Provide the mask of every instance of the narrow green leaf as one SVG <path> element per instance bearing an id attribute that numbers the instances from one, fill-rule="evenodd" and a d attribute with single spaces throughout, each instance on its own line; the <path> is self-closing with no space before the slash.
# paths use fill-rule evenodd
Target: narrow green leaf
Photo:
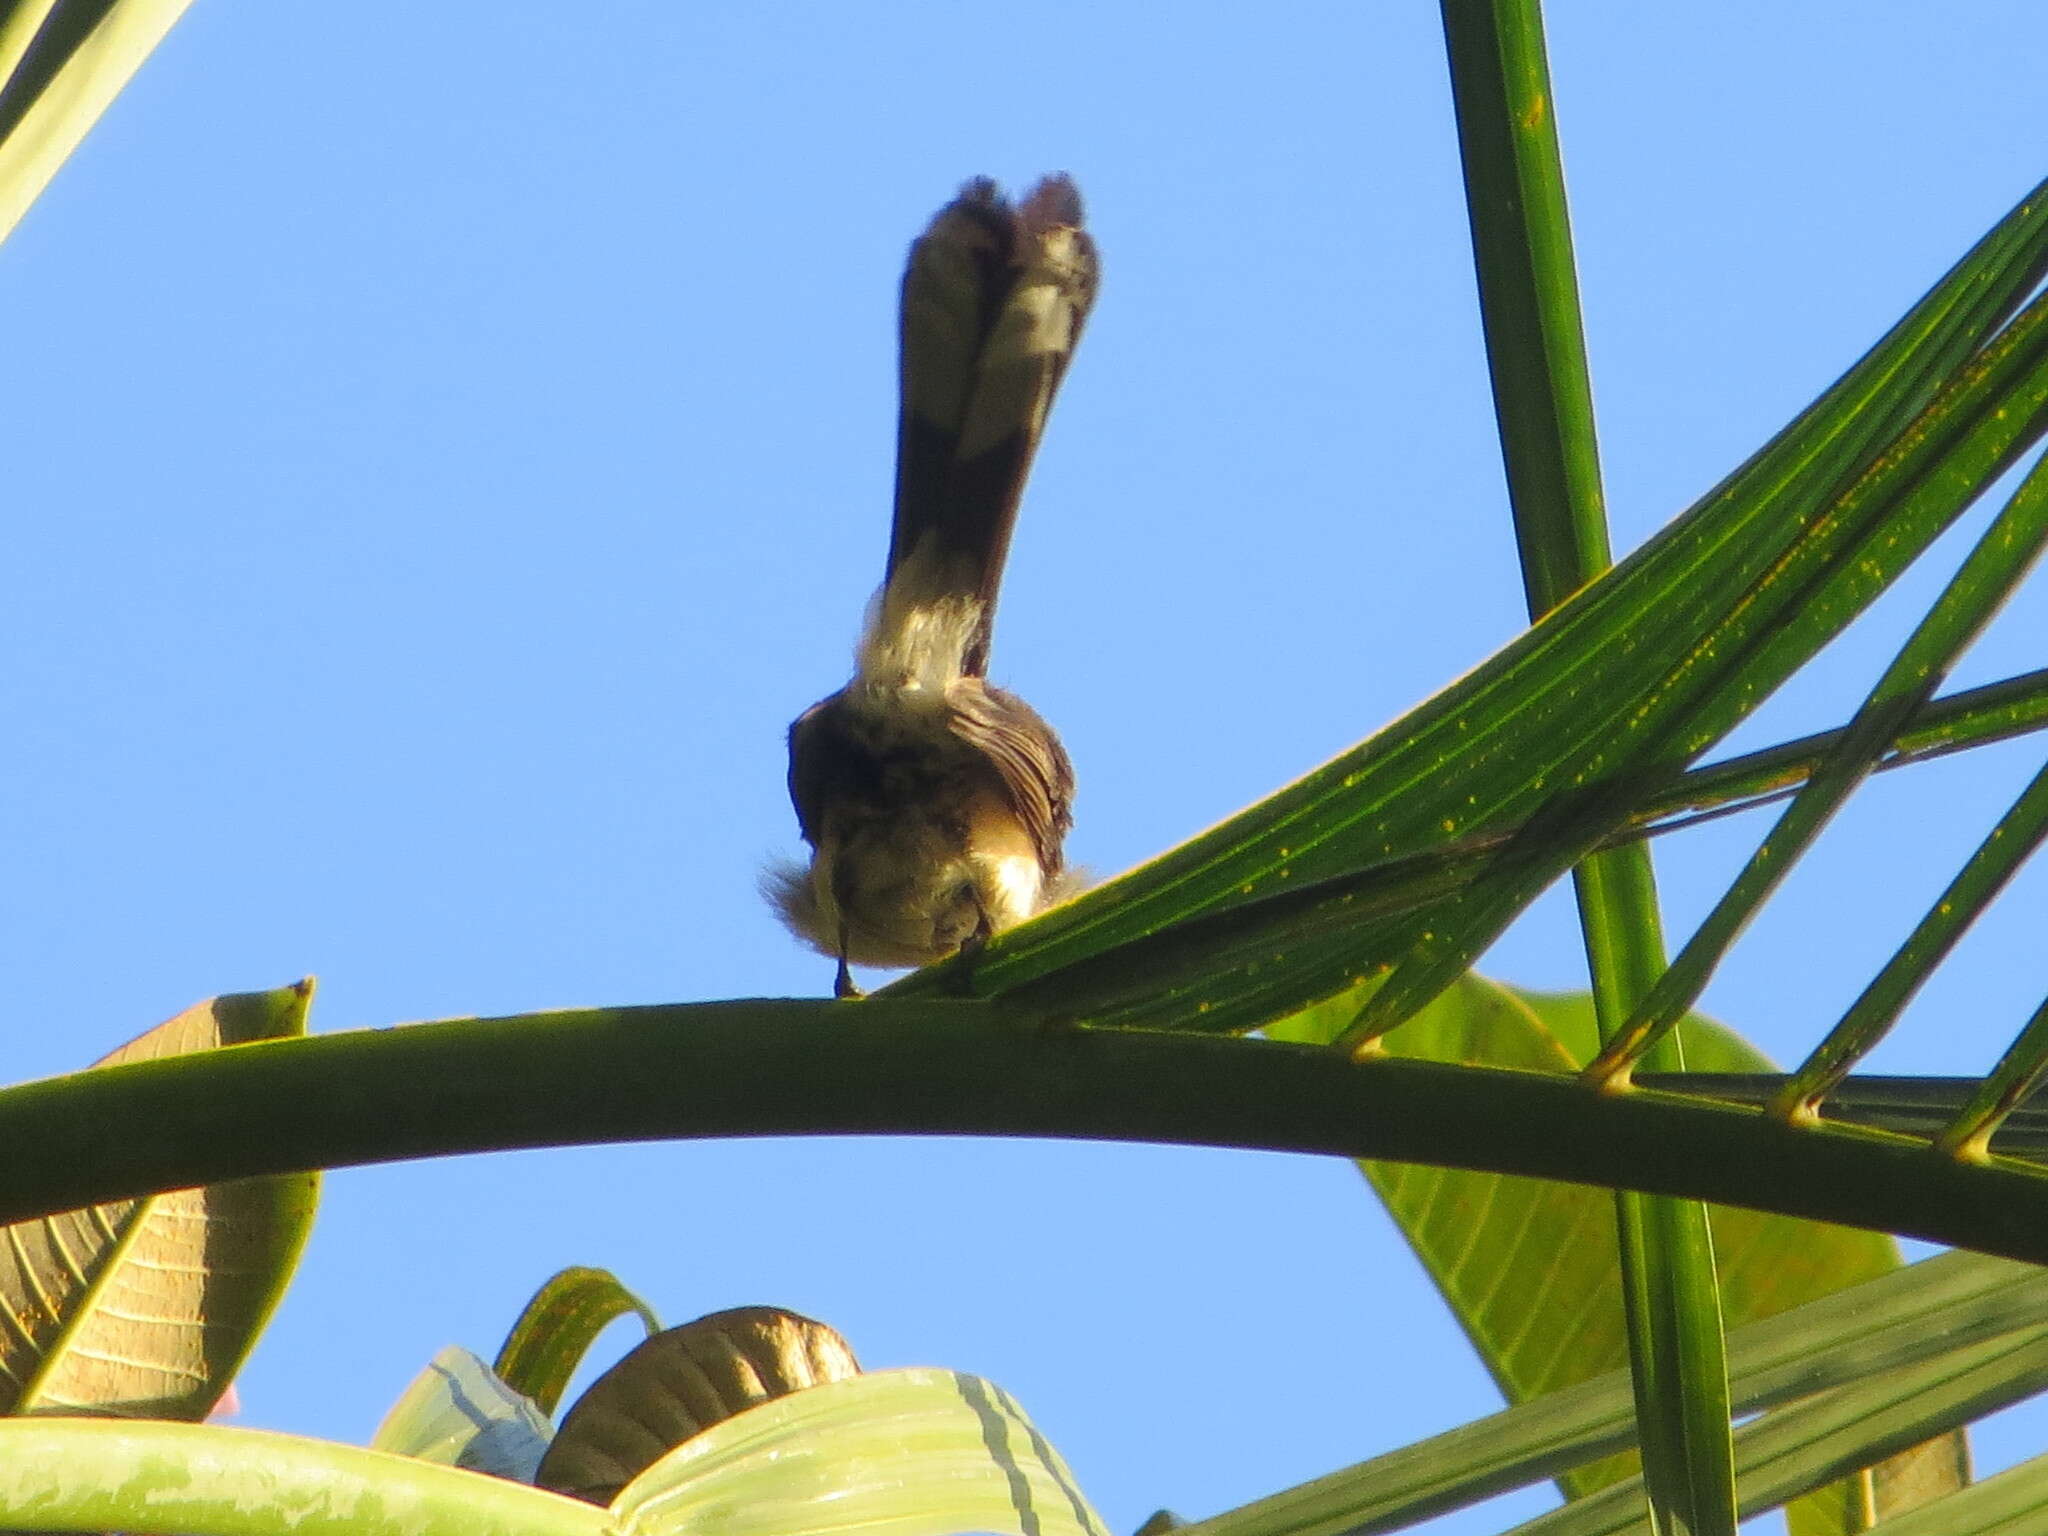
<path id="1" fill-rule="evenodd" d="M 1778 1409 L 1735 1434 L 1740 1509 L 1744 1518 L 1775 1508 L 1797 1494 L 1848 1470 L 1948 1431 L 2048 1387 L 2048 1328 L 2038 1328 L 1961 1348 L 1935 1358 L 1832 1389 Z M 1651 1530 L 1636 1514 L 1639 1496 L 1629 1484 L 1621 1484 L 1515 1528 L 1511 1536 L 1633 1536 Z"/>
<path id="2" fill-rule="evenodd" d="M 1129 1006 L 1185 995 L 1198 1025 L 1202 983 L 1219 969 L 1280 963 L 1306 943 L 1360 935 L 1381 918 L 1420 910 L 1452 893 L 1485 868 L 1498 839 L 1482 837 L 1445 845 L 1417 855 L 1383 861 L 1344 875 L 1293 887 L 1196 917 L 1124 943 L 1007 989 L 1002 1002 L 1092 1021 Z"/>
<path id="3" fill-rule="evenodd" d="M 1386 986 L 1374 995 L 1356 1027 L 1366 1035 L 1386 1029 L 1467 968 L 1529 901 L 1627 815 L 1628 776 L 1659 762 L 1680 763 L 1715 739 L 1876 596 L 1966 505 L 2048 427 L 2048 295 L 2043 295 L 1987 346 L 1856 482 L 1810 519 L 1802 519 L 1781 557 L 1739 593 L 1726 593 L 1727 606 L 1703 633 L 1687 619 L 1688 609 L 1710 598 L 1677 592 L 1659 623 L 1694 638 L 1685 656 L 1588 745 L 1584 758 L 1551 769 L 1562 786 L 1551 796 L 1561 827 L 1554 840 L 1524 834 L 1502 851 L 1499 870 L 1468 887 L 1444 913 L 1431 913 Z M 1701 572 L 1702 595 L 1718 584 L 1719 572 Z M 1603 793 L 1598 786 L 1620 773 L 1619 787 Z"/>
<path id="4" fill-rule="evenodd" d="M 0 1301 L 12 1322 L 0 1335 L 0 1412 L 122 1415 L 197 1420 L 206 1417 L 234 1377 L 283 1293 L 307 1237 L 317 1200 L 317 1174 L 278 1174 L 75 1210 L 16 1224 L 0 1232 Z M 253 1041 L 303 1036 L 312 987 L 304 982 L 269 992 L 223 996 L 197 1005 L 104 1057 L 99 1067 L 177 1057 Z"/>
<path id="5" fill-rule="evenodd" d="M 671 1451 L 627 1487 L 611 1506 L 618 1523 L 645 1536 L 714 1530 L 722 1536 L 834 1536 L 950 1536 L 961 1531 L 1011 1536 L 1106 1536 L 1105 1529 L 1053 1449 L 1003 1390 L 978 1378 L 944 1370 L 912 1369 L 869 1373 L 779 1398 L 724 1421 Z"/>
<path id="6" fill-rule="evenodd" d="M 1845 731 L 1840 727 L 1688 771 L 1651 796 L 1630 820 L 1637 826 L 1652 824 L 1658 833 L 1672 828 L 1664 818 L 1684 817 L 1683 825 L 1708 818 L 1687 813 L 1731 814 L 1791 793 L 1839 747 Z M 2048 727 L 2048 668 L 1933 700 L 1922 708 L 1896 738 L 1877 770 L 1885 771 L 1982 745 L 2005 741 Z"/>
<path id="7" fill-rule="evenodd" d="M 1625 1373 L 1617 1370 L 1186 1527 L 1189 1536 L 1378 1536 L 1611 1456 L 1633 1441 L 1632 1388 Z M 2048 1273 L 1972 1254 L 1951 1252 L 1730 1332 L 1732 1397 L 1738 1412 L 1751 1413 L 2048 1325 Z"/>
<path id="8" fill-rule="evenodd" d="M 1798 860 L 1869 773 L 1900 729 L 1918 711 L 2032 566 L 2048 537 L 2048 458 L 2038 464 L 1977 543 L 1852 717 L 1837 747 L 1770 830 L 1737 877 L 1590 1069 L 1598 1079 L 1622 1077 L 1692 1007 L 1729 948 Z M 1681 1071 L 1683 1063 L 1658 1064 Z"/>
<path id="9" fill-rule="evenodd" d="M 611 1522 L 595 1507 L 501 1479 L 364 1449 L 267 1432 L 159 1422 L 34 1418 L 0 1421 L 0 1519 L 9 1529 L 28 1531 L 119 1531 L 135 1536 L 313 1536 L 520 1536 L 611 1536 Z"/>
<path id="10" fill-rule="evenodd" d="M 1133 1002 L 1185 994 L 1198 1010 L 1202 978 L 1219 968 L 1280 959 L 1306 939 L 1347 937 L 1361 948 L 1372 924 L 1389 916 L 1423 909 L 1466 886 L 1516 834 L 1505 832 L 1464 837 L 1409 857 L 1386 860 L 1345 875 L 1256 897 L 1116 946 L 1005 991 L 1004 1001 L 1086 1019 Z M 1607 846 L 1672 831 L 1789 796 L 1843 739 L 1841 730 L 1805 737 L 1682 775 L 1668 788 L 1650 796 L 1625 827 L 1606 838 Z M 2024 675 L 1931 702 L 1896 739 L 1893 753 L 1876 767 L 1886 770 L 2048 727 L 2048 671 Z"/>
<path id="11" fill-rule="evenodd" d="M 1677 760 L 1707 745 L 1864 606 L 1964 507 L 1970 491 L 2001 469 L 2048 423 L 2048 300 L 2040 301 L 1972 363 L 1871 471 L 1823 511 L 1754 526 L 1658 594 L 1669 612 L 1588 651 L 1600 664 L 1582 678 L 1578 656 L 1546 657 L 1544 644 L 1608 618 L 1617 593 L 1641 595 L 1650 573 L 1677 577 L 1651 559 L 1671 547 L 1657 540 L 1582 592 L 1495 660 L 1515 659 L 1504 675 L 1488 664 L 1373 743 L 1264 803 L 1248 819 L 1254 841 L 1309 815 L 1330 835 L 1296 824 L 1303 843 L 1281 843 L 1274 881 L 1299 881 L 1345 845 L 1331 843 L 1356 807 L 1399 818 L 1435 811 L 1434 841 L 1533 810 L 1526 796 L 1545 795 L 1551 808 L 1499 853 L 1500 870 L 1460 895 L 1451 908 L 1395 917 L 1356 936 L 1316 938 L 1211 976 L 1205 984 L 1091 1016 L 1104 1024 L 1241 1029 L 1352 984 L 1398 953 L 1411 950 L 1408 979 L 1375 995 L 1370 1029 L 1406 1012 L 1455 975 L 1539 889 L 1617 826 Z M 1520 671 L 1535 695 L 1459 719 L 1441 759 L 1411 762 L 1442 704 Z M 1002 939 L 973 965 L 973 986 L 1002 992 L 1001 976 L 1028 979 L 997 950 L 1036 931 L 1063 931 L 1092 898 L 1085 897 Z M 1431 791 L 1375 800 L 1384 774 L 1412 771 Z M 1353 869 L 1390 854 L 1376 833 L 1361 842 L 1355 826 L 1348 841 Z M 958 966 L 923 972 L 896 990 L 963 983 Z M 1251 899 L 1273 883 L 1247 878 L 1229 894 Z M 1701 604 L 1719 607 L 1703 635 L 1683 610 L 1709 618 Z M 1298 803 L 1310 787 L 1326 791 L 1326 803 Z M 1032 961 L 1030 976 L 1055 968 Z M 1637 668 L 1664 667 L 1646 680 Z"/>
<path id="12" fill-rule="evenodd" d="M 1820 1100 L 1883 1035 L 1925 979 L 2048 834 L 2048 765 L 2044 765 L 2007 813 L 1990 832 L 1906 940 L 1772 1102 L 1770 1113 L 1804 1121 L 1816 1115 Z"/>
<path id="13" fill-rule="evenodd" d="M 648 1336 L 662 1330 L 654 1311 L 607 1270 L 580 1266 L 562 1269 L 544 1283 L 526 1305 L 500 1349 L 492 1369 L 515 1391 L 533 1400 L 543 1414 L 553 1414 L 573 1374 L 594 1341 L 612 1321 L 629 1313 L 639 1316 Z"/>
<path id="14" fill-rule="evenodd" d="M 2048 202 L 2023 203 L 1824 398 L 1697 507 L 1490 661 L 1383 733 L 1255 808 L 1153 863 L 998 939 L 975 965 L 973 987 L 992 993 L 1185 918 L 1292 883 L 1319 880 L 1481 829 L 1513 824 L 1562 787 L 1615 773 L 1602 745 L 1642 741 L 1641 702 L 1652 697 L 1681 761 L 1741 717 L 1798 659 L 1778 651 L 1764 670 L 1731 652 L 1732 669 L 1701 669 L 1700 639 L 1735 640 L 1725 625 L 1754 621 L 1747 634 L 1764 633 L 1798 615 L 1799 644 L 1810 649 L 1869 597 L 1853 580 L 1844 594 L 1787 580 L 1788 555 L 1832 558 L 1839 544 L 1887 540 L 1881 560 L 1866 548 L 1863 563 L 1881 585 L 1935 531 L 1919 506 L 1905 527 L 1897 508 L 1865 496 L 1822 519 L 1844 479 L 1873 458 L 1905 418 L 1917 412 L 2038 279 L 2048 238 Z M 1337 990 L 1373 967 L 1373 946 L 1354 941 L 1298 950 L 1287 965 L 1220 979 L 1200 998 L 1179 997 L 1154 1012 L 1122 1010 L 1117 1023 L 1164 1023 L 1205 1004 L 1204 1023 L 1231 1029 Z M 2018 445 L 2030 429 L 2025 389 L 2006 372 L 1952 386 L 1942 419 L 2002 411 Z M 940 966 L 896 985 L 901 994 L 959 987 L 962 977 Z M 1951 453 L 1951 439 L 1930 447 L 1923 427 L 1909 456 L 1917 466 Z M 1413 920 L 1381 940 L 1387 959 L 1406 946 Z M 1660 788 L 1677 763 L 1659 760 L 1653 780 Z"/>

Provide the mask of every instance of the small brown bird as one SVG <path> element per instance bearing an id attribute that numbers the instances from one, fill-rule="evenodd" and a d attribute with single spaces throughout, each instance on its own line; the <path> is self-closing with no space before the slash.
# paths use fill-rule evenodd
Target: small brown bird
<path id="1" fill-rule="evenodd" d="M 855 676 L 844 688 L 805 711 L 790 728 L 789 788 L 811 863 L 772 870 L 767 891 L 792 932 L 838 962 L 836 996 L 858 996 L 847 965 L 914 966 L 945 957 L 1033 916 L 1065 893 L 1063 841 L 1070 826 L 1074 773 L 1056 734 L 1025 702 L 985 681 L 1003 563 L 1029 467 L 1097 286 L 1098 263 L 1073 183 L 1061 175 L 1044 180 L 1014 207 L 984 178 L 969 183 L 912 246 L 902 292 L 900 432 L 894 519 L 885 577 L 856 652 Z"/>

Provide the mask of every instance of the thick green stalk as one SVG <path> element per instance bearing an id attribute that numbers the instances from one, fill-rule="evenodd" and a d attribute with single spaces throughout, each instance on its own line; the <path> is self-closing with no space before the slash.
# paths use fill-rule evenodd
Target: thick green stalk
<path id="1" fill-rule="evenodd" d="M 1445 0 L 1443 9 L 1490 365 L 1531 620 L 1537 620 L 1610 563 L 1592 404 L 1554 112 L 1538 0 Z M 1735 1501 L 1726 1364 L 1710 1237 L 1702 1208 L 1627 1193 L 1617 1196 L 1618 1228 L 1648 1499 L 1655 1529 L 1734 1535 Z M 1580 914 L 1603 1035 L 1619 1029 L 1665 965 L 1649 851 L 1635 846 L 1592 854 L 1575 872 Z"/>
<path id="2" fill-rule="evenodd" d="M 1649 1092 L 1596 1096 L 1571 1077 L 1391 1059 L 1357 1065 L 1331 1049 L 1250 1039 L 1064 1027 L 1041 1014 L 989 1004 L 894 1001 L 751 1000 L 460 1020 L 261 1043 L 29 1082 L 0 1091 L 0 1144 L 9 1148 L 0 1221 L 253 1174 L 543 1146 L 711 1137 L 862 1134 L 985 1135 L 1176 1143 L 1406 1161 L 1642 1189 L 1899 1232 L 2039 1263 L 2048 1261 L 2048 1171 L 2002 1161 L 1980 1168 L 1928 1155 L 1925 1142 L 1852 1126 L 1793 1129 L 1744 1107 Z"/>

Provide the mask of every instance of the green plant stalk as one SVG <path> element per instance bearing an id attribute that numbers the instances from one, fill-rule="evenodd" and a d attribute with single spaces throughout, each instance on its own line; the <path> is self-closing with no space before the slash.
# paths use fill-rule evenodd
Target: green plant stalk
<path id="1" fill-rule="evenodd" d="M 1629 1071 L 1694 1006 L 1712 974 L 1742 932 L 1839 809 L 1867 777 L 1896 734 L 1921 707 L 2029 571 L 2048 539 L 2048 459 L 2040 460 L 1977 543 L 1852 717 L 1836 749 L 1802 789 L 1680 952 L 1585 1074 L 1602 1086 L 1624 1084 Z"/>
<path id="2" fill-rule="evenodd" d="M 1538 0 L 1443 0 L 1444 16 L 1488 354 L 1530 617 L 1533 623 L 1611 563 L 1567 206 Z M 1736 1521 L 1727 1375 L 1719 1296 L 1705 1211 L 1698 1204 L 1618 1191 L 1616 1221 L 1651 1525 L 1660 1531 L 1734 1534 Z M 1648 850 L 1639 846 L 1592 854 L 1574 872 L 1579 910 L 1603 1033 L 1619 1027 L 1664 964 L 1657 898 Z"/>
<path id="3" fill-rule="evenodd" d="M 1442 4 L 1486 346 L 1531 622 L 1611 564 L 1570 229 L 1539 8 L 1534 0 L 1445 0 Z"/>
<path id="4" fill-rule="evenodd" d="M 1852 1075 L 1828 1092 L 1823 1111 L 1826 1122 L 1859 1125 L 1919 1140 L 1950 1155 L 1973 1159 L 1971 1151 L 1943 1146 L 1943 1136 L 1986 1095 L 1984 1078 L 1951 1076 Z M 1774 1100 L 1790 1080 L 1789 1073 L 1690 1072 L 1681 1074 L 1644 1074 L 1635 1079 L 1640 1085 L 1664 1091 L 1761 1108 Z M 2002 1122 L 1984 1133 L 1997 1141 L 1988 1151 L 1995 1157 L 2048 1165 L 2048 1102 L 2023 1100 Z M 2023 1036 L 2043 1015 L 2038 1009 Z"/>
<path id="5" fill-rule="evenodd" d="M 1622 1291 L 1631 1337 L 1630 1363 L 1635 1389 L 1652 1530 L 1734 1530 L 1735 1472 L 1722 1308 L 1706 1211 L 1699 1203 L 1618 1189 L 1615 1199 Z M 1602 1038 L 1610 1037 L 1655 981 L 1664 951 L 1648 850 L 1633 848 L 1596 854 L 1581 865 L 1575 880 Z M 1658 1054 L 1669 1070 L 1683 1070 L 1683 1051 L 1675 1035 L 1660 1044 Z M 1682 1491 L 1657 1497 L 1658 1466 Z"/>
<path id="6" fill-rule="evenodd" d="M 1720 1295 L 1706 1210 L 1700 1203 L 1622 1189 L 1615 1194 L 1622 1291 L 1627 1315 L 1651 1530 L 1733 1533 L 1737 1522 L 1732 1424 Z M 1577 875 L 1577 891 L 1602 1036 L 1609 1038 L 1647 990 L 1647 973 L 1663 956 L 1648 850 L 1637 847 L 1593 855 Z M 1673 1070 L 1683 1070 L 1683 1052 L 1675 1035 L 1658 1046 Z"/>
<path id="7" fill-rule="evenodd" d="M 1971 856 L 1902 945 L 1767 1107 L 1767 1113 L 1797 1123 L 1811 1122 L 1827 1092 L 1881 1039 L 1920 985 L 2048 834 L 2048 766 L 2044 766 Z"/>
<path id="8" fill-rule="evenodd" d="M 1935 1149 L 1945 1155 L 1980 1163 L 1989 1159 L 1991 1138 L 2019 1106 L 2030 1098 L 2048 1072 L 2048 1000 L 2043 1001 L 1994 1069 L 1953 1122 L 1935 1139 Z"/>
<path id="9" fill-rule="evenodd" d="M 1207 1145 L 1429 1163 L 1679 1195 L 1898 1232 L 2034 1262 L 2048 1262 L 2048 1171 L 2000 1159 L 1980 1168 L 1928 1156 L 1925 1141 L 1852 1126 L 1789 1127 L 1745 1107 L 1662 1093 L 1591 1095 L 1573 1077 L 1389 1059 L 1356 1065 L 1330 1049 L 1232 1037 L 1060 1027 L 1042 1015 L 987 1003 L 761 1000 L 560 1012 L 415 1025 L 267 1042 L 44 1079 L 0 1090 L 0 1143 L 10 1148 L 0 1221 L 258 1173 L 543 1146 L 711 1137 L 861 1134 L 995 1135 Z"/>

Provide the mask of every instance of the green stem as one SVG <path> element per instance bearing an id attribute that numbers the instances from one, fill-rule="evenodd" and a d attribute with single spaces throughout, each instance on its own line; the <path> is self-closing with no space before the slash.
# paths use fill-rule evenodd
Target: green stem
<path id="1" fill-rule="evenodd" d="M 1443 10 L 1489 361 L 1530 617 L 1536 621 L 1611 563 L 1569 221 L 1538 0 L 1444 0 Z M 1651 1519 L 1655 1530 L 1734 1534 L 1736 1520 L 1726 1365 L 1710 1237 L 1703 1208 L 1625 1194 L 1617 1200 L 1620 1253 Z M 1574 871 L 1579 908 L 1603 1038 L 1620 1028 L 1665 967 L 1655 882 L 1647 849 L 1636 846 L 1591 855 Z M 1359 1046 L 1368 1045 L 1373 1022 L 1360 1020 Z M 1675 1046 L 1662 1066 L 1682 1068 Z M 1399 971 L 1388 992 L 1403 991 Z"/>
<path id="2" fill-rule="evenodd" d="M 543 1146 L 711 1137 L 862 1134 L 991 1135 L 1207 1145 L 1415 1162 L 1649 1190 L 1912 1234 L 1933 1241 L 2048 1263 L 2048 1171 L 2002 1162 L 1979 1168 L 1928 1155 L 1925 1142 L 1854 1127 L 1791 1128 L 1743 1107 L 1648 1092 L 1594 1096 L 1572 1077 L 1388 1059 L 1359 1065 L 1326 1048 L 1184 1034 L 1061 1028 L 1039 1015 L 976 1003 L 753 1000 L 464 1020 L 267 1042 L 23 1083 L 0 1092 L 0 1143 L 11 1149 L 0 1191 L 0 1222 L 251 1174 Z"/>

